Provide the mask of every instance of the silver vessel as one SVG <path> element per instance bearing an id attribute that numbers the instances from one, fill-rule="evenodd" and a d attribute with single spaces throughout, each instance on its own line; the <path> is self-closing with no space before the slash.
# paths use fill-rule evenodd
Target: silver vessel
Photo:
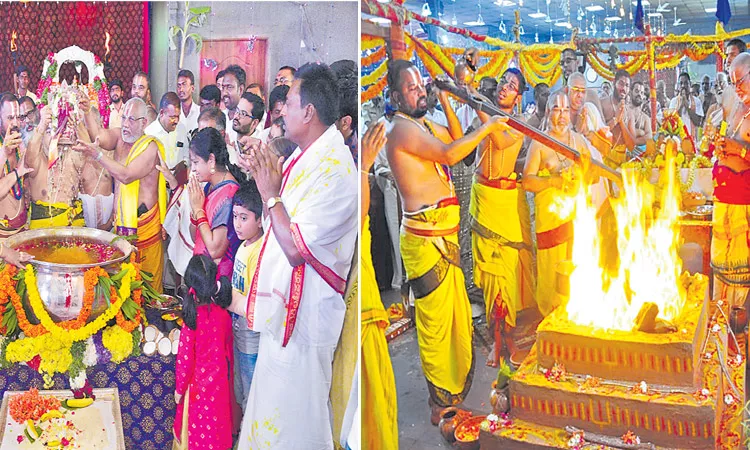
<path id="1" fill-rule="evenodd" d="M 5 240 L 7 246 L 16 249 L 31 241 L 42 239 L 52 241 L 80 238 L 95 242 L 109 245 L 120 250 L 123 256 L 95 264 L 64 264 L 33 260 L 30 263 L 36 268 L 37 280 L 37 286 L 41 298 L 53 320 L 57 322 L 76 318 L 82 308 L 85 288 L 84 281 L 84 273 L 90 268 L 100 266 L 111 274 L 119 271 L 121 263 L 127 259 L 134 250 L 133 246 L 125 240 L 112 233 L 92 228 L 72 227 L 38 229 L 22 232 Z M 93 320 L 105 310 L 108 304 L 107 299 L 97 295 L 94 300 L 89 321 Z M 29 301 L 25 298 L 21 300 L 27 305 Z"/>

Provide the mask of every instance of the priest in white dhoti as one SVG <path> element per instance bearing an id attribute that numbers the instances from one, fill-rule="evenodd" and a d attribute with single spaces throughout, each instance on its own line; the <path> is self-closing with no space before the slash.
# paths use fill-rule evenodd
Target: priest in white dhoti
<path id="1" fill-rule="evenodd" d="M 265 234 L 255 275 L 251 284 L 246 314 L 250 328 L 261 333 L 260 347 L 252 385 L 245 411 L 238 448 L 242 450 L 262 448 L 282 449 L 328 450 L 334 447 L 329 407 L 333 355 L 342 328 L 346 306 L 342 297 L 356 242 L 358 227 L 357 171 L 348 148 L 334 123 L 338 116 L 338 103 L 335 74 L 325 65 L 308 64 L 298 70 L 288 95 L 283 114 L 287 129 L 286 137 L 299 146 L 287 160 L 276 160 L 266 148 L 252 149 L 245 160 L 268 209 L 271 227 Z"/>

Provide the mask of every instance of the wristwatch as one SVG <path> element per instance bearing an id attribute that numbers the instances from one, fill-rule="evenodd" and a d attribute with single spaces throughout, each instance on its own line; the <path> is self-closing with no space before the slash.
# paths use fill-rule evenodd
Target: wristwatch
<path id="1" fill-rule="evenodd" d="M 281 197 L 273 197 L 269 199 L 268 199 L 266 203 L 267 207 L 269 210 L 271 209 L 278 204 L 282 204 L 282 200 Z"/>

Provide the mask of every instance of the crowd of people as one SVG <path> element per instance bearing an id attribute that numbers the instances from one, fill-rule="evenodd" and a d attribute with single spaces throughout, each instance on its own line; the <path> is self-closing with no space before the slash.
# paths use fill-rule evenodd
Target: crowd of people
<path id="1" fill-rule="evenodd" d="M 383 192 L 395 270 L 392 286 L 406 285 L 418 335 L 419 353 L 428 388 L 432 423 L 437 425 L 441 409 L 463 402 L 473 380 L 472 319 L 458 246 L 460 207 L 449 167 L 462 161 L 474 169 L 469 206 L 474 282 L 483 292 L 488 324 L 498 332 L 486 364 L 497 367 L 504 346 L 509 362 L 518 365 L 523 357 L 512 338 L 518 311 L 534 306 L 546 317 L 562 302 L 555 285 L 557 264 L 571 257 L 573 233 L 572 214 L 559 214 L 552 204 L 573 195 L 580 181 L 588 188 L 602 230 L 611 229 L 613 188 L 595 167 L 617 167 L 627 160 L 640 157 L 654 142 L 648 85 L 623 70 L 617 70 L 612 81 L 603 83 L 598 93 L 583 76 L 576 50 L 566 49 L 560 57 L 563 79 L 558 87 L 540 83 L 533 87 L 534 106 L 521 115 L 527 82 L 520 70 L 510 68 L 465 87 L 503 112 L 538 129 L 582 155 L 575 160 L 524 135 L 507 124 L 507 119 L 489 115 L 466 104 L 457 107 L 445 92 L 424 81 L 417 67 L 407 60 L 393 60 L 388 64 L 388 98 L 363 107 L 369 127 L 363 136 L 361 154 L 362 170 L 370 171 Z M 725 295 L 729 287 L 733 293 L 732 305 L 744 305 L 750 285 L 749 247 L 748 242 L 750 195 L 750 57 L 742 40 L 734 39 L 725 43 L 724 71 L 693 85 L 687 71 L 677 74 L 674 97 L 668 96 L 665 81 L 658 81 L 656 97 L 657 127 L 667 110 L 678 114 L 696 143 L 704 133 L 716 137 L 717 150 L 714 161 L 714 226 L 710 254 L 717 292 Z M 365 403 L 376 410 L 371 421 L 363 421 L 363 433 L 370 448 L 396 448 L 395 386 L 389 362 L 382 350 L 381 337 L 369 331 L 382 323 L 375 319 L 385 317 L 371 260 L 362 263 L 363 309 L 369 304 L 371 321 L 362 323 L 363 388 L 368 394 Z M 616 249 L 604 248 L 601 261 L 609 265 Z M 367 211 L 369 192 L 363 199 L 363 215 Z"/>
<path id="2" fill-rule="evenodd" d="M 177 293 L 183 300 L 184 326 L 176 362 L 174 448 L 269 448 L 332 448 L 335 439 L 329 408 L 333 359 L 347 309 L 344 297 L 358 234 L 356 161 L 357 157 L 358 75 L 355 61 L 341 60 L 329 66 L 318 63 L 280 67 L 267 97 L 263 84 L 247 79 L 244 68 L 232 64 L 204 83 L 196 98 L 196 78 L 190 70 L 178 71 L 175 92 L 167 92 L 154 104 L 148 73 L 134 74 L 129 99 L 120 80 L 109 81 L 108 123 L 75 82 L 58 93 L 78 100 L 65 124 L 53 123 L 50 106 L 40 105 L 28 86 L 28 68 L 18 67 L 18 92 L 0 95 L 0 134 L 4 169 L 0 183 L 0 258 L 21 268 L 32 257 L 3 245 L 1 240 L 28 229 L 73 226 L 97 228 L 133 238 L 142 270 L 153 275 L 152 287 L 159 292 Z"/>

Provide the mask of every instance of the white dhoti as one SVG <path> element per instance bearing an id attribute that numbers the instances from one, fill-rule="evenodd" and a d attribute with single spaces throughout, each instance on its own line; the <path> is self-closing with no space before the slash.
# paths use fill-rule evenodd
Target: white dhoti
<path id="1" fill-rule="evenodd" d="M 168 258 L 172 263 L 176 272 L 183 277 L 189 261 L 193 255 L 194 242 L 190 232 L 191 221 L 190 220 L 191 209 L 187 189 L 183 186 L 175 191 L 169 204 L 165 220 L 164 227 L 167 233 L 170 237 L 170 241 L 167 249 Z"/>
<path id="2" fill-rule="evenodd" d="M 84 214 L 85 226 L 91 228 L 98 228 L 108 222 L 112 217 L 114 206 L 114 193 L 107 196 L 99 195 L 93 196 L 81 193 L 77 196 L 81 199 Z"/>
<path id="3" fill-rule="evenodd" d="M 332 374 L 332 362 L 335 345 L 322 347 L 297 344 L 294 339 L 285 347 L 269 333 L 261 333 L 258 357 L 245 411 L 238 449 L 330 450 L 334 447 L 328 403 Z"/>
<path id="4" fill-rule="evenodd" d="M 329 401 L 334 353 L 343 325 L 346 307 L 343 297 L 358 233 L 358 218 L 357 171 L 348 148 L 334 125 L 303 152 L 298 147 L 284 164 L 284 176 L 280 195 L 290 218 L 292 239 L 305 263 L 297 266 L 291 266 L 272 229 L 266 233 L 258 264 L 252 282 L 246 310 L 249 328 L 261 333 L 258 359 L 240 433 L 238 449 L 330 450 L 334 445 Z"/>

